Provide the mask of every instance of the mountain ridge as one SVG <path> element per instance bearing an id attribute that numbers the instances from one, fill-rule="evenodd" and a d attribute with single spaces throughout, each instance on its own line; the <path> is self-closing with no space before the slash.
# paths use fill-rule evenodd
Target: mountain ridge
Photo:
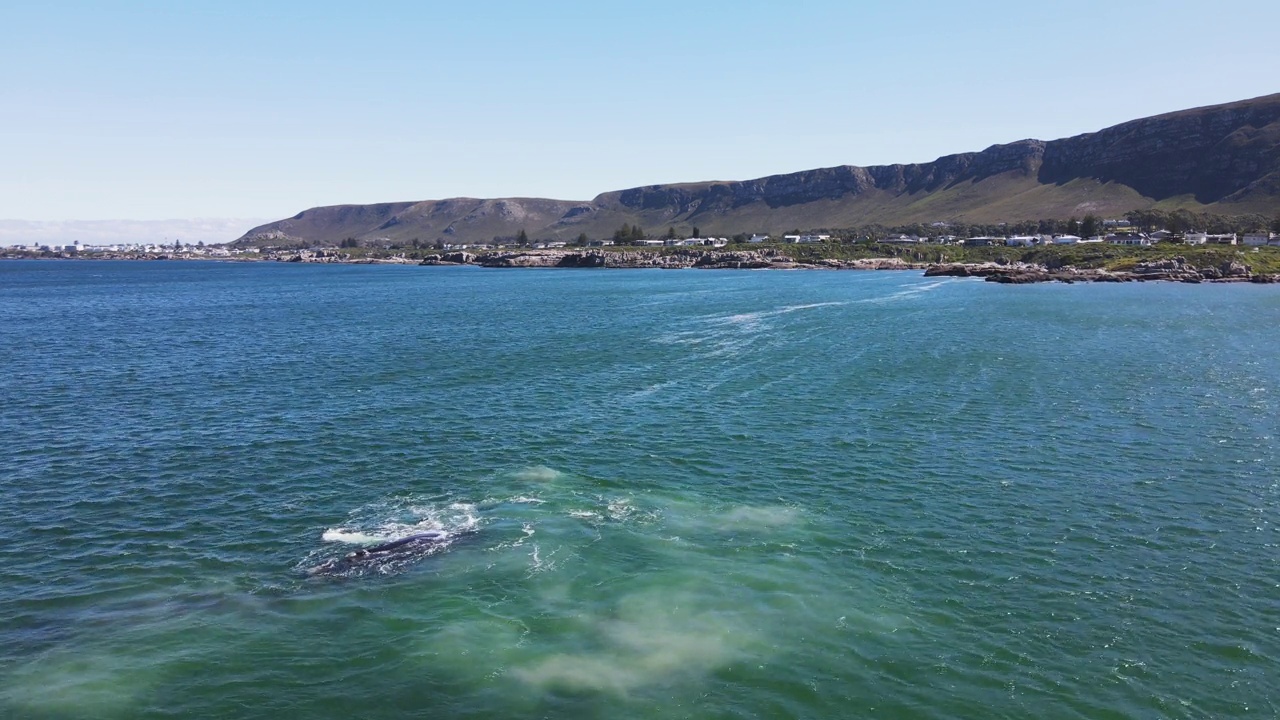
<path id="1" fill-rule="evenodd" d="M 1130 210 L 1183 208 L 1229 214 L 1280 212 L 1280 98 L 1280 94 L 1160 114 L 1057 140 L 1026 139 L 936 158 L 933 162 L 871 166 L 841 165 L 737 181 L 707 181 L 650 185 L 603 192 L 587 201 L 525 197 L 467 198 L 317 207 L 249 230 L 236 244 L 300 243 L 326 245 L 352 238 L 362 241 L 480 243 L 525 232 L 530 238 L 570 240 L 582 235 L 604 239 L 622 224 L 636 224 L 659 233 L 669 227 L 687 235 L 695 226 L 705 233 L 779 232 L 794 228 L 836 228 L 878 223 L 887 225 L 939 221 L 990 222 L 1095 215 L 1120 215 Z"/>

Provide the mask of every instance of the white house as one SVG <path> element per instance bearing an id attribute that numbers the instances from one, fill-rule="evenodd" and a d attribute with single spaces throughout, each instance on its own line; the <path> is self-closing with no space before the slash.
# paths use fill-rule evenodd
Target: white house
<path id="1" fill-rule="evenodd" d="M 1149 246 L 1152 244 L 1149 238 L 1141 234 L 1129 233 L 1107 235 L 1106 241 L 1110 244 L 1116 245 Z"/>
<path id="2" fill-rule="evenodd" d="M 1141 233 L 1129 232 L 1107 234 L 1107 241 L 1114 245 L 1134 245 L 1147 246 L 1151 245 L 1151 238 L 1148 237 Z"/>
<path id="3" fill-rule="evenodd" d="M 764 235 L 754 234 L 749 238 L 748 242 L 753 243 L 761 243 L 770 241 L 770 236 L 766 234 Z"/>
<path id="4" fill-rule="evenodd" d="M 1206 236 L 1207 243 L 1214 244 L 1237 245 L 1237 236 L 1234 232 L 1228 234 L 1210 234 Z"/>
<path id="5" fill-rule="evenodd" d="M 1060 235 L 1053 238 L 1053 244 L 1062 244 L 1067 245 L 1072 244 L 1076 244 L 1082 241 L 1081 237 L 1073 235 Z"/>
<path id="6" fill-rule="evenodd" d="M 1005 246 L 1022 246 L 1027 247 L 1039 244 L 1039 236 L 1011 236 L 1005 239 Z"/>
<path id="7" fill-rule="evenodd" d="M 1263 246 L 1268 244 L 1272 238 L 1270 233 L 1247 233 L 1242 236 L 1242 244 L 1248 246 Z"/>

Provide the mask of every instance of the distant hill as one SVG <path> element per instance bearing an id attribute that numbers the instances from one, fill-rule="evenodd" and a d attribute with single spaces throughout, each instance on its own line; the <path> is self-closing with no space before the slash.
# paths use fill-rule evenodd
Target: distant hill
<path id="1" fill-rule="evenodd" d="M 887 225 L 940 221 L 980 223 L 1073 217 L 1088 214 L 1113 217 L 1131 210 L 1183 208 L 1229 215 L 1280 212 L 1280 93 L 1254 99 L 1175 112 L 1124 123 L 1101 131 L 1053 141 L 1023 140 L 975 152 L 944 156 L 930 163 L 865 167 L 840 166 L 739 181 L 656 185 L 603 193 L 590 202 L 527 198 L 441 200 L 319 207 L 250 230 L 236 243 L 264 245 L 284 243 L 337 244 L 345 239 L 466 243 L 489 242 L 495 237 L 515 237 L 522 229 L 530 238 L 571 240 L 584 233 L 591 238 L 608 238 L 621 224 L 637 224 L 658 235 L 670 227 L 685 235 L 696 225 L 705 235 L 848 227 L 876 223 Z"/>

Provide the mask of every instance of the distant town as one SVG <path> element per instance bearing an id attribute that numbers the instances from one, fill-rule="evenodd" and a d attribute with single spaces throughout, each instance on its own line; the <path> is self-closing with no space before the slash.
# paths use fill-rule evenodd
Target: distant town
<path id="1" fill-rule="evenodd" d="M 609 239 L 590 239 L 581 234 L 575 241 L 531 240 L 522 233 L 517 237 L 496 237 L 489 243 L 402 242 L 387 238 L 348 238 L 337 244 L 301 243 L 284 236 L 258 239 L 280 243 L 236 244 L 192 244 L 183 242 L 92 244 L 77 241 L 69 244 L 29 244 L 0 249 L 3 257 L 75 257 L 92 258 L 281 260 L 294 258 L 298 252 L 336 258 L 381 258 L 408 261 L 438 252 L 584 248 L 724 248 L 728 246 L 827 245 L 882 245 L 904 249 L 927 246 L 998 247 L 1033 247 L 1087 245 L 1147 246 L 1175 244 L 1205 246 L 1280 247 L 1280 233 L 1263 230 L 1248 232 L 1212 232 L 1160 229 L 1144 232 L 1127 219 L 1089 221 L 1085 226 L 1101 232 L 1088 235 L 1054 232 L 1017 234 L 950 234 L 951 224 L 942 221 L 914 228 L 937 233 L 888 231 L 865 234 L 864 230 L 780 234 L 779 238 L 765 233 L 739 234 L 732 236 L 703 236 L 695 227 L 692 236 L 682 238 L 672 227 L 660 239 L 648 235 L 638 226 L 624 225 Z M 1004 225 L 992 226 L 958 226 L 965 229 L 1000 229 Z M 1071 221 L 1048 224 L 1072 227 Z"/>

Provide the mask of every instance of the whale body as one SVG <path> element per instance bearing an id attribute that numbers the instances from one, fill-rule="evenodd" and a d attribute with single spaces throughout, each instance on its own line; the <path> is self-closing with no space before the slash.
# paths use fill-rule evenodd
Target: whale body
<path id="1" fill-rule="evenodd" d="M 341 575 L 354 574 L 383 567 L 391 563 L 405 561 L 432 554 L 450 544 L 456 536 L 443 531 L 426 531 L 354 551 L 340 558 L 334 558 L 307 570 L 308 575 Z"/>

